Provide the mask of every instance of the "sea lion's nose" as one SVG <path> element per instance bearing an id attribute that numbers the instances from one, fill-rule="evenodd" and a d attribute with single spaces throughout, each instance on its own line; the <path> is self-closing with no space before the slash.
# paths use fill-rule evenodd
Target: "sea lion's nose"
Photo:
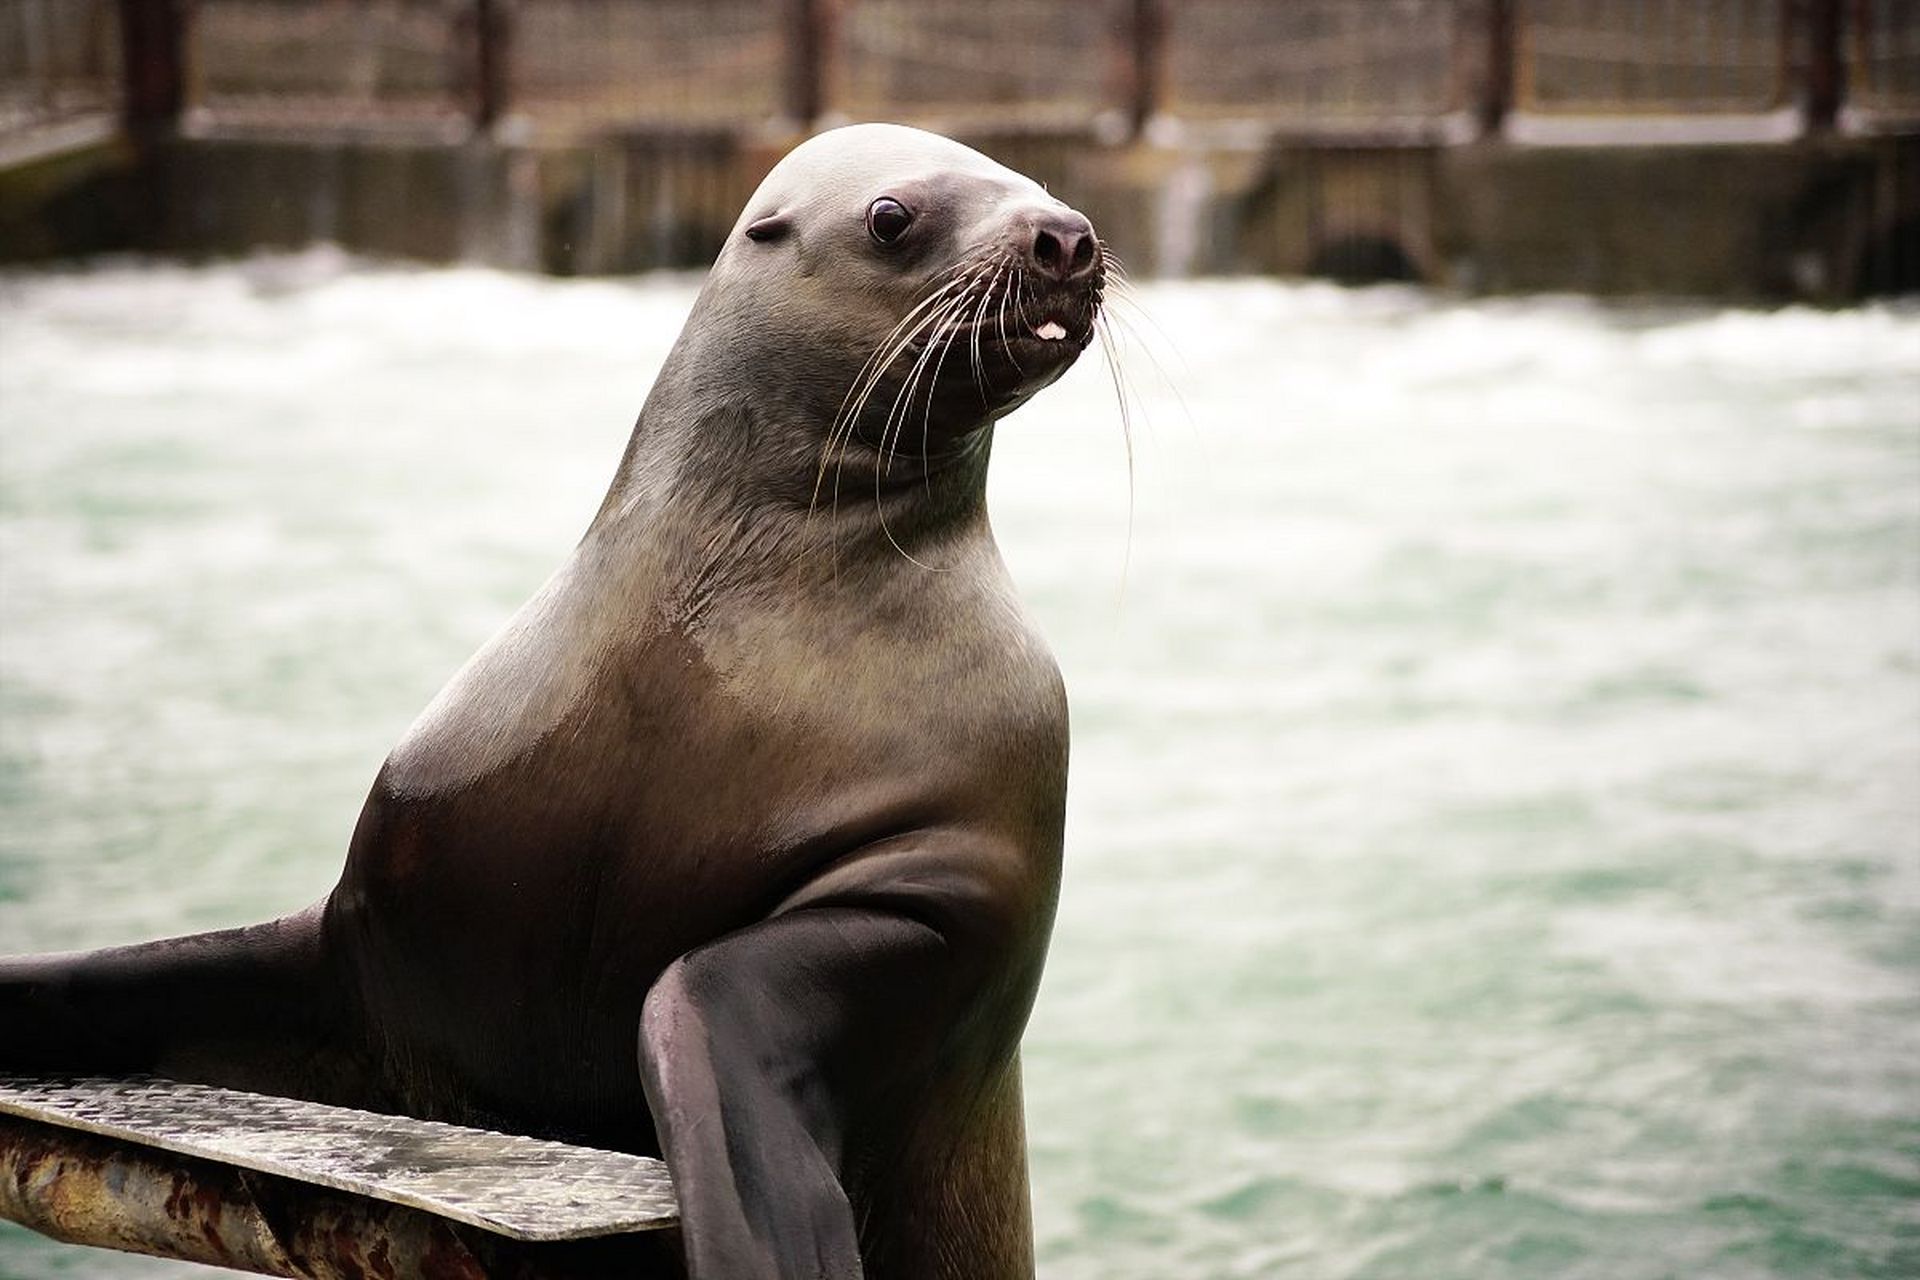
<path id="1" fill-rule="evenodd" d="M 1070 209 L 1060 208 L 1043 211 L 1032 216 L 1026 250 L 1028 264 L 1043 277 L 1065 283 L 1084 276 L 1093 271 L 1099 256 L 1097 243 L 1091 223 L 1086 217 Z"/>

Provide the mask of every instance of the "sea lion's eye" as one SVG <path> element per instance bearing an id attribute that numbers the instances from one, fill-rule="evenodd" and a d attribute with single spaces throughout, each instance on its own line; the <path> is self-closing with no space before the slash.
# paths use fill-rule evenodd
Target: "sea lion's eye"
<path id="1" fill-rule="evenodd" d="M 874 240 L 882 244 L 892 244 L 903 236 L 913 221 L 913 214 L 901 202 L 889 197 L 881 197 L 872 203 L 867 212 L 867 227 Z"/>

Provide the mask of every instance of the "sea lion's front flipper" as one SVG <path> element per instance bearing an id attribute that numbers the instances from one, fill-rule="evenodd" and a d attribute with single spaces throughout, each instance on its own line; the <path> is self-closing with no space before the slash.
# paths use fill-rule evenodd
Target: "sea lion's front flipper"
<path id="1" fill-rule="evenodd" d="M 1002 925 L 1019 916 L 1023 895 L 998 893 L 952 860 L 895 849 L 830 874 L 783 912 L 681 957 L 663 973 L 646 1000 L 639 1043 L 647 1099 L 680 1197 L 687 1261 L 694 1280 L 786 1280 L 861 1276 L 861 1242 L 845 1182 L 864 1168 L 890 1169 L 900 1154 L 874 1145 L 941 1121 L 942 1083 L 973 1071 L 1004 1070 L 1018 1040 L 1020 1018 L 989 1030 L 973 1017 L 984 1000 L 1005 996 L 1010 975 L 996 972 L 1001 957 L 1020 954 Z M 862 1203 L 898 1191 L 885 1185 L 855 1190 Z M 965 1054 L 953 1051 L 956 1028 L 970 1026 Z"/>
<path id="2" fill-rule="evenodd" d="M 881 1072 L 917 1079 L 913 1059 L 928 1057 L 936 1024 L 928 1018 L 922 997 L 939 982 L 944 949 L 940 934 L 916 920 L 856 906 L 793 911 L 690 953 L 666 970 L 648 997 L 641 1030 L 641 1058 L 648 1100 L 681 1200 L 684 1243 L 693 1280 L 784 1280 L 801 1277 L 857 1278 L 862 1274 L 855 1220 L 840 1178 L 849 1147 L 848 1117 L 882 1087 Z"/>
<path id="3" fill-rule="evenodd" d="M 325 955 L 322 905 L 262 924 L 97 951 L 0 959 L 0 1071 L 88 1074 L 151 1072 L 210 1084 L 351 1103 L 368 1099 L 363 1082 L 341 1072 L 356 1055 L 345 990 Z"/>

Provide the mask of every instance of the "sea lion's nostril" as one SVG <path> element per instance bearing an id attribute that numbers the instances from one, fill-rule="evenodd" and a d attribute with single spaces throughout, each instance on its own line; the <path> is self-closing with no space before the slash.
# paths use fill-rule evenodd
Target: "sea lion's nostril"
<path id="1" fill-rule="evenodd" d="M 1027 244 L 1027 256 L 1031 266 L 1043 277 L 1060 282 L 1066 282 L 1088 274 L 1097 263 L 1099 251 L 1092 227 L 1085 217 L 1070 210 L 1046 210 L 1032 219 L 1032 238 Z"/>
<path id="2" fill-rule="evenodd" d="M 1071 274 L 1079 275 L 1091 267 L 1094 257 L 1094 245 L 1092 236 L 1083 236 L 1075 243 L 1071 256 Z"/>
<path id="3" fill-rule="evenodd" d="M 1036 236 L 1033 248 L 1036 263 L 1050 272 L 1057 273 L 1063 260 L 1063 248 L 1058 238 L 1049 231 L 1041 230 Z"/>

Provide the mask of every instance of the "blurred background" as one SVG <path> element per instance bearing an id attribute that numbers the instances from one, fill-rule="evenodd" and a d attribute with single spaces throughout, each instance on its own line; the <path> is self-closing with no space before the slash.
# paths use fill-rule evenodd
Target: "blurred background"
<path id="1" fill-rule="evenodd" d="M 708 262 L 758 178 L 800 136 L 841 121 L 897 118 L 961 136 L 1086 210 L 1140 283 L 1112 306 L 1113 368 L 1097 352 L 998 430 L 990 501 L 1001 546 L 1065 671 L 1075 712 L 1067 871 L 1053 953 L 1025 1046 L 1037 1239 L 1044 1280 L 1906 1279 L 1920 1274 L 1920 301 L 1920 5 L 1908 0 L 718 0 L 0 0 L 0 728 L 0 952 L 92 946 L 260 920 L 325 894 L 378 763 L 447 676 L 540 584 L 586 525 Z M 0 1224 L 0 1280 L 199 1275 L 186 1265 L 62 1247 Z"/>
<path id="2" fill-rule="evenodd" d="M 208 255 L 327 241 L 370 253 L 587 275 L 705 264 L 766 167 L 806 131 L 854 119 L 896 119 L 960 136 L 1073 195 L 1141 274 L 1248 272 L 1416 280 L 1474 289 L 1677 293 L 1838 301 L 1920 285 L 1920 4 L 1885 0 L 0 0 L 0 254 L 9 259 L 128 248 Z"/>

